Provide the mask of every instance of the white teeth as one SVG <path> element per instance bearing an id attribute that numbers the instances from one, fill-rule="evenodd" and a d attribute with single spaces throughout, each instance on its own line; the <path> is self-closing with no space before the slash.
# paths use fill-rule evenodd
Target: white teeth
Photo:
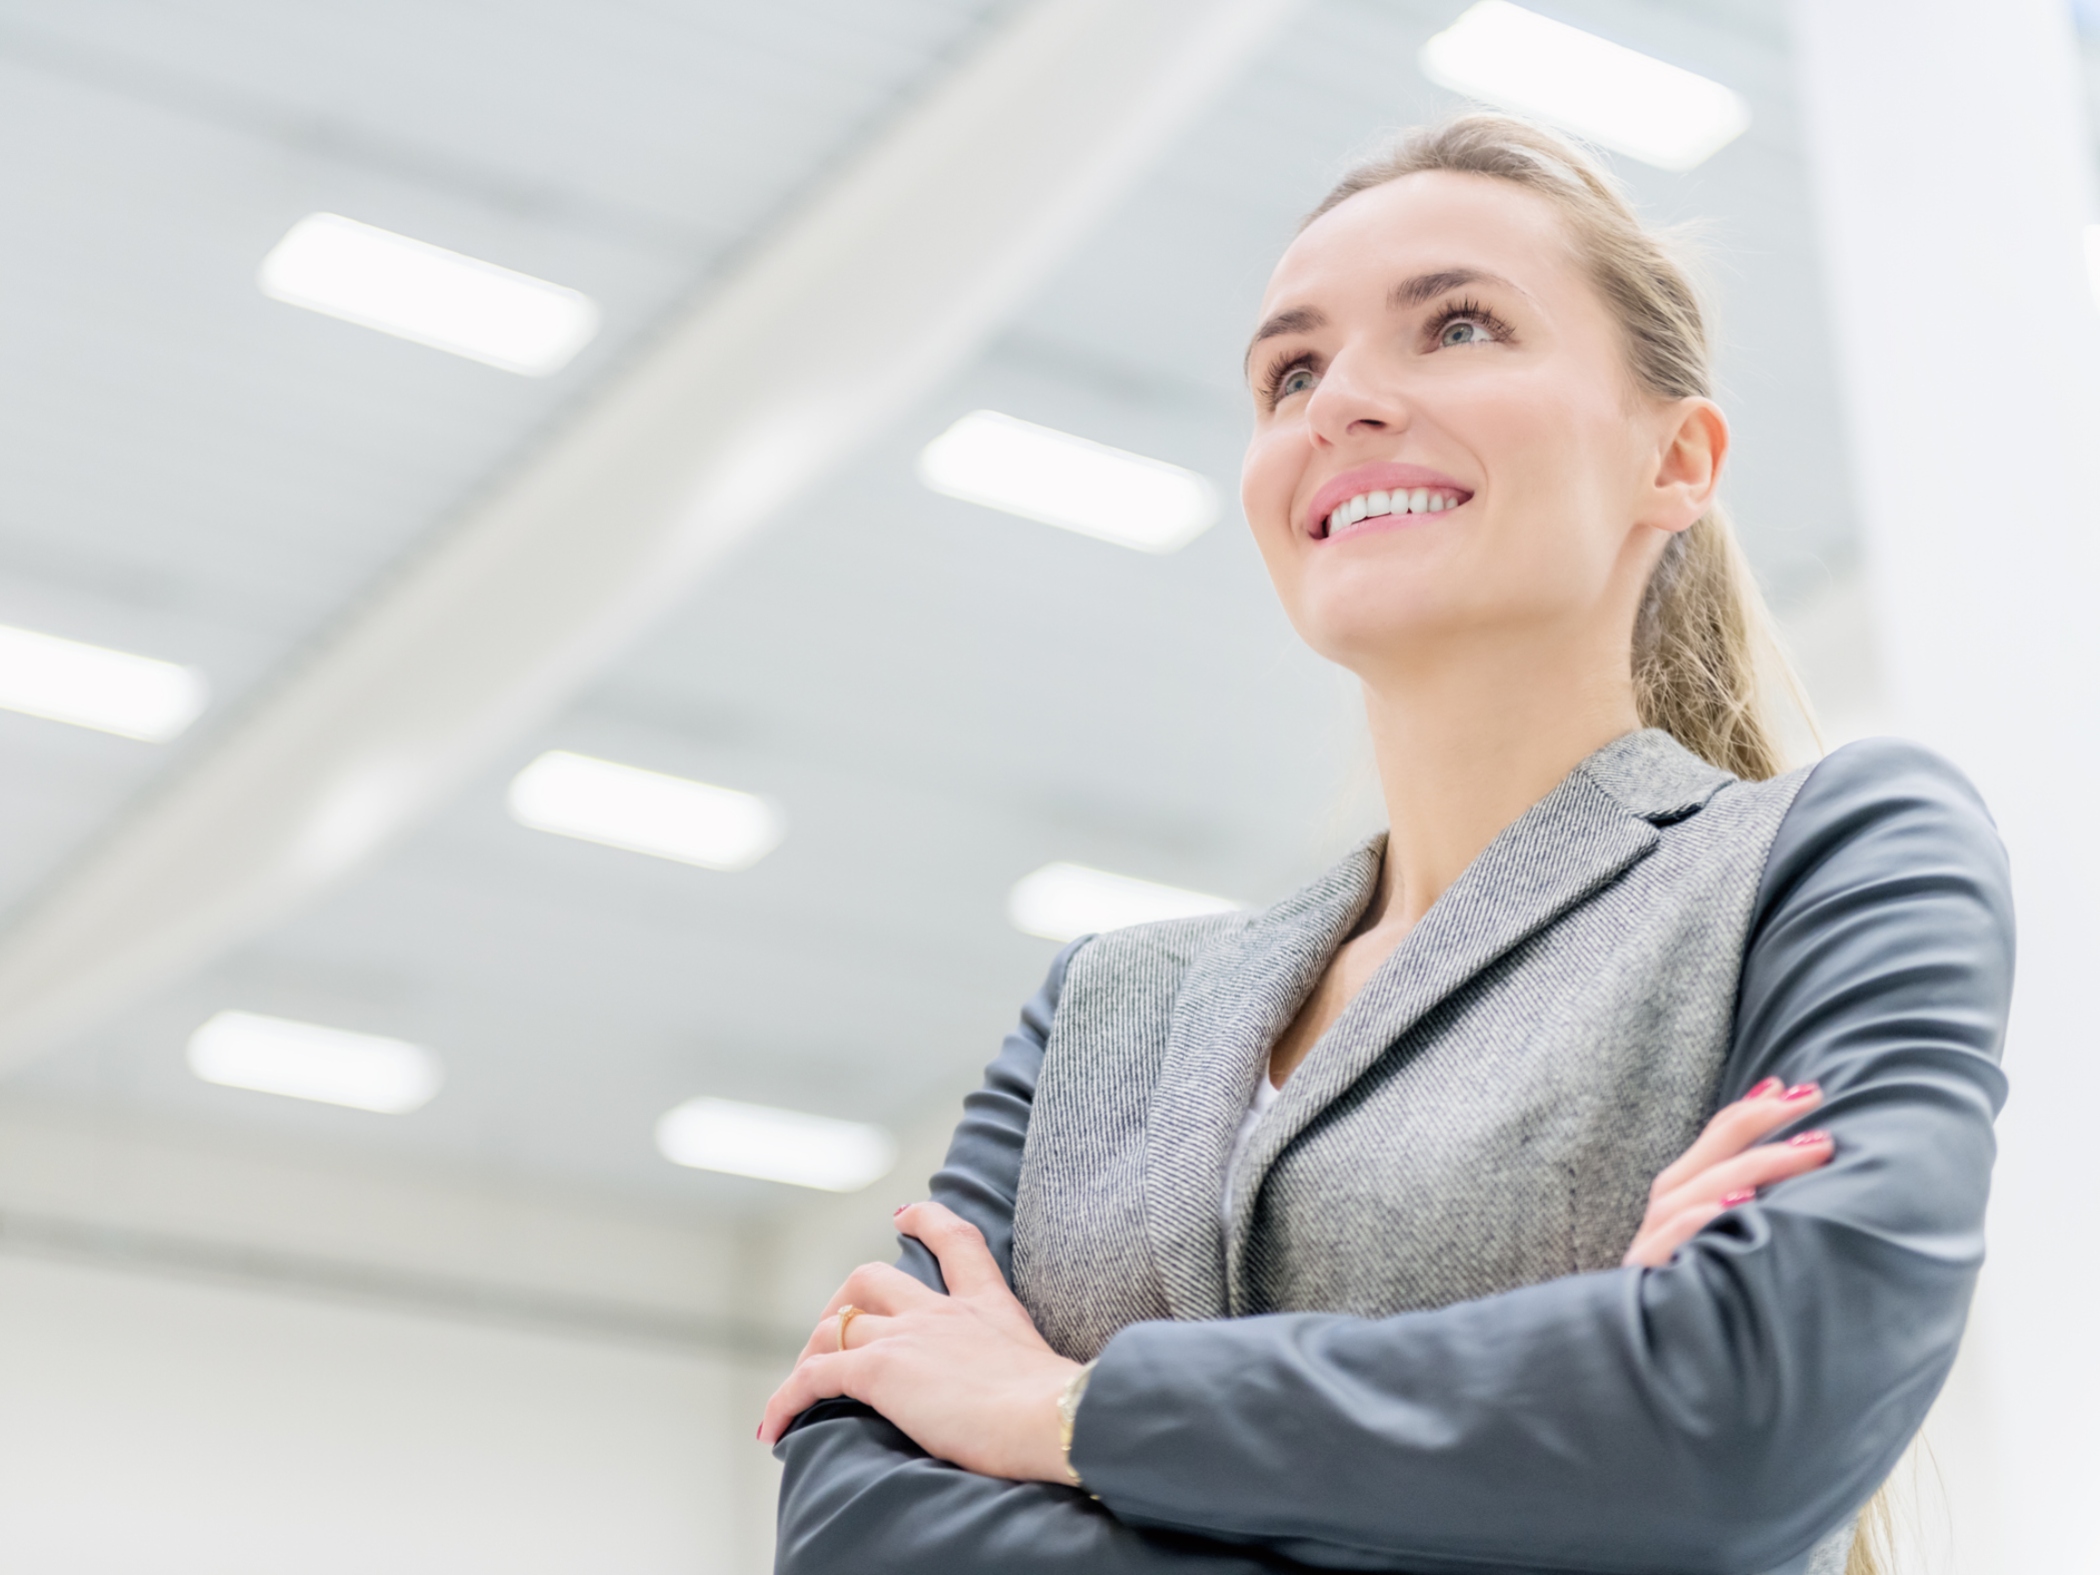
<path id="1" fill-rule="evenodd" d="M 1462 500 L 1459 496 L 1425 488 L 1360 494 L 1337 506 L 1327 518 L 1325 534 L 1332 536 L 1368 517 L 1390 514 L 1398 515 L 1435 513 L 1458 507 Z"/>

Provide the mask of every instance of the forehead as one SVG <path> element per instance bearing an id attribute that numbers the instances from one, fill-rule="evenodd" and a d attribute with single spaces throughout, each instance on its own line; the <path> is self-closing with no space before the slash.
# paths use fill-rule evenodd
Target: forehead
<path id="1" fill-rule="evenodd" d="M 1409 175 L 1356 194 L 1309 225 L 1292 243 L 1276 266 L 1263 298 L 1263 314 L 1317 297 L 1359 288 L 1380 296 L 1398 276 L 1461 267 L 1503 276 L 1534 295 L 1553 295 L 1578 280 L 1568 237 L 1557 212 L 1545 198 L 1503 179 L 1442 171 Z"/>

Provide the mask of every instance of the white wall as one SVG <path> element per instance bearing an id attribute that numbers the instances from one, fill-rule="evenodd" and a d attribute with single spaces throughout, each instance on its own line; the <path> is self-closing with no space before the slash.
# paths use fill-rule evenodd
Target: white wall
<path id="1" fill-rule="evenodd" d="M 1976 1382 L 1951 1387 L 1940 1418 L 1959 1575 L 2037 1575 L 2100 1569 L 2099 1349 L 2091 1336 L 2100 1269 L 2091 1247 L 2095 1183 L 2088 1116 L 2100 1094 L 2092 982 L 2100 972 L 2100 825 L 2092 806 L 2100 696 L 2100 498 L 2091 477 L 2100 436 L 2100 322 L 2084 263 L 2081 228 L 2095 216 L 2085 110 L 2068 7 L 2056 0 L 1798 0 L 1792 9 L 1808 145 L 1818 188 L 1823 258 L 1881 651 L 1896 727 L 1941 749 L 1972 774 L 1993 809 L 2011 855 L 2020 930 L 2019 972 L 2005 1058 L 2013 1089 L 2003 1121 L 1981 1316 L 1965 1356 Z"/>
<path id="2" fill-rule="evenodd" d="M 536 1196 L 491 1179 L 360 1163 L 262 1145 L 226 1131 L 172 1129 L 16 1099 L 0 1103 L 0 1569 L 11 1575 L 468 1575 L 756 1575 L 768 1569 L 776 1470 L 751 1433 L 783 1357 L 708 1332 L 765 1306 L 737 1233 L 600 1199 Z"/>
<path id="3" fill-rule="evenodd" d="M 738 1374 L 722 1361 L 22 1257 L 0 1258 L 0 1566 L 14 1575 L 461 1575 L 482 1571 L 514 1575 L 727 1575 L 769 1567 L 748 1509 L 764 1485 L 732 1449 L 728 1415 L 751 1408 Z"/>

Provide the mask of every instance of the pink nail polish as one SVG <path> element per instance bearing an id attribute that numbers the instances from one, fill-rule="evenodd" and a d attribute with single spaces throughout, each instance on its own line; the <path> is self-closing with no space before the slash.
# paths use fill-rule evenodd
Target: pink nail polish
<path id="1" fill-rule="evenodd" d="M 1810 1130 L 1798 1134 L 1788 1140 L 1789 1146 L 1802 1147 L 1811 1147 L 1829 1143 L 1831 1139 L 1828 1131 Z"/>
<path id="2" fill-rule="evenodd" d="M 901 1215 L 910 1205 L 900 1205 L 893 1209 L 893 1218 L 897 1215 Z"/>
<path id="3" fill-rule="evenodd" d="M 1752 1101 L 1768 1097 L 1779 1090 L 1782 1086 L 1781 1080 L 1776 1077 L 1768 1077 L 1747 1091 L 1742 1097 L 1744 1102 Z"/>
<path id="4" fill-rule="evenodd" d="M 1754 1189 L 1739 1189 L 1725 1195 L 1719 1199 L 1720 1206 L 1724 1208 L 1733 1208 L 1754 1199 L 1756 1194 Z"/>
<path id="5" fill-rule="evenodd" d="M 1820 1084 L 1813 1082 L 1808 1082 L 1789 1088 L 1782 1097 L 1788 1101 L 1798 1101 L 1821 1094 Z"/>

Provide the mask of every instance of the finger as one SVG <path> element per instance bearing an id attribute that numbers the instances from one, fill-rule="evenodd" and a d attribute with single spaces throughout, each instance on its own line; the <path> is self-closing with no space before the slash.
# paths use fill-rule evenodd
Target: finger
<path id="1" fill-rule="evenodd" d="M 841 1322 L 836 1315 L 822 1320 L 816 1325 L 797 1363 L 821 1356 L 835 1354 L 842 1349 L 857 1350 L 895 1330 L 898 1319 L 860 1311 L 845 1324 L 845 1346 L 840 1345 Z"/>
<path id="2" fill-rule="evenodd" d="M 1707 1169 L 1678 1188 L 1657 1197 L 1651 1205 L 1655 1213 L 1664 1214 L 1696 1202 L 1707 1202 L 1743 1189 L 1759 1189 L 1827 1165 L 1835 1154 L 1834 1142 L 1828 1131 L 1810 1130 L 1780 1143 L 1765 1144 Z"/>
<path id="3" fill-rule="evenodd" d="M 1700 1203 L 1680 1210 L 1651 1232 L 1646 1232 L 1633 1244 L 1622 1261 L 1624 1265 L 1656 1268 L 1665 1267 L 1677 1250 L 1727 1209 L 1719 1202 Z"/>
<path id="4" fill-rule="evenodd" d="M 820 1355 L 801 1362 L 769 1399 L 757 1432 L 758 1440 L 771 1447 L 803 1411 L 821 1400 L 850 1395 L 858 1359 L 852 1353 Z"/>
<path id="5" fill-rule="evenodd" d="M 1681 1156 L 1657 1176 L 1650 1196 L 1659 1197 L 1676 1189 L 1701 1172 L 1748 1149 L 1779 1128 L 1807 1115 L 1823 1102 L 1819 1084 L 1807 1083 L 1778 1089 L 1776 1079 L 1768 1079 L 1743 1098 L 1724 1107 L 1709 1120 L 1698 1138 Z"/>
<path id="6" fill-rule="evenodd" d="M 1709 1120 L 1698 1139 L 1657 1178 L 1659 1192 L 1681 1185 L 1685 1179 L 1749 1148 L 1774 1131 L 1816 1109 L 1823 1102 L 1820 1086 L 1811 1082 L 1788 1088 L 1778 1088 L 1776 1079 L 1768 1079 L 1743 1098 L 1724 1107 Z"/>
<path id="7" fill-rule="evenodd" d="M 1007 1291 L 1005 1278 L 978 1228 L 937 1202 L 921 1202 L 897 1211 L 896 1226 L 904 1234 L 918 1238 L 935 1255 L 951 1295 L 972 1295 L 992 1290 Z"/>
<path id="8" fill-rule="evenodd" d="M 897 1319 L 885 1319 L 874 1312 L 856 1312 L 846 1323 L 846 1345 L 838 1345 L 838 1318 L 817 1319 L 817 1325 L 802 1343 L 802 1354 L 794 1360 L 796 1367 L 820 1357 L 834 1357 L 842 1350 L 858 1350 L 897 1331 Z"/>
<path id="9" fill-rule="evenodd" d="M 900 1322 L 898 1318 L 869 1314 L 864 1314 L 849 1321 L 846 1326 L 846 1350 L 857 1351 L 896 1332 Z M 830 1324 L 831 1338 L 835 1343 L 840 1326 L 835 1318 Z"/>
<path id="10" fill-rule="evenodd" d="M 836 1353 L 841 1348 L 839 1338 L 840 1325 L 838 1316 L 834 1314 L 822 1317 L 817 1321 L 797 1358 L 797 1365 L 814 1357 Z M 849 1322 L 856 1324 L 862 1321 L 862 1317 L 871 1315 L 858 1314 Z"/>
<path id="11" fill-rule="evenodd" d="M 830 1347 L 829 1331 L 835 1331 L 836 1321 L 832 1318 L 824 1318 L 819 1320 L 796 1359 L 796 1366 L 814 1356 L 825 1353 Z"/>
<path id="12" fill-rule="evenodd" d="M 827 1353 L 836 1349 L 836 1313 L 851 1301 L 843 1286 L 834 1294 L 812 1327 L 812 1331 L 797 1359 L 798 1364 L 812 1356 Z"/>
<path id="13" fill-rule="evenodd" d="M 851 1273 L 827 1303 L 821 1317 L 830 1318 L 849 1303 L 867 1312 L 895 1315 L 938 1294 L 913 1277 L 889 1264 L 873 1262 L 862 1264 Z"/>

